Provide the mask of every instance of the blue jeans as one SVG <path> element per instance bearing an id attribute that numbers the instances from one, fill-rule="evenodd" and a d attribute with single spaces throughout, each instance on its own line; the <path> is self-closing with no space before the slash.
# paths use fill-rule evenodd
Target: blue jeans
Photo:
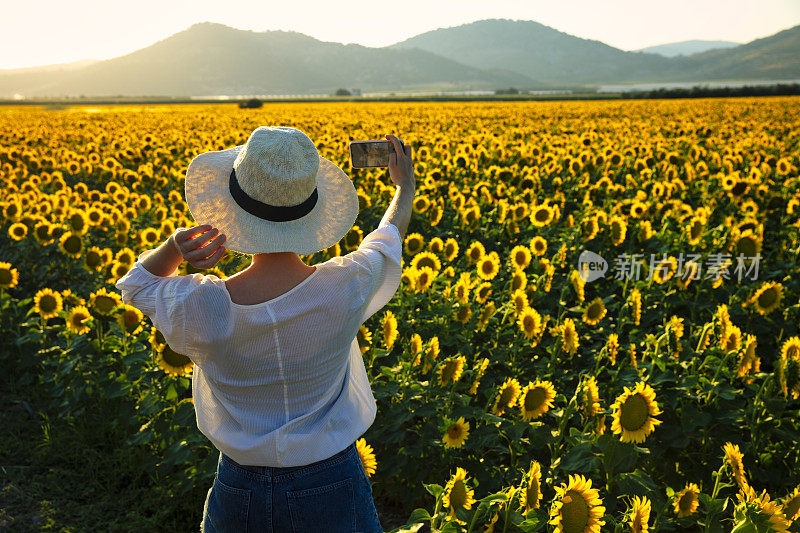
<path id="1" fill-rule="evenodd" d="M 279 468 L 275 467 L 240 465 L 221 452 L 218 460 L 216 476 L 206 498 L 201 526 L 201 533 L 254 533 L 357 532 L 370 533 L 383 532 L 372 496 L 372 488 L 361 462 L 355 442 L 342 451 L 327 459 L 303 466 Z"/>

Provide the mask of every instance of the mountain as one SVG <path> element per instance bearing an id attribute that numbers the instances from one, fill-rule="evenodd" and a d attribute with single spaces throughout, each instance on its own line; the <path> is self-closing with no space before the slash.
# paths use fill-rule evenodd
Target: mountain
<path id="1" fill-rule="evenodd" d="M 727 41 L 695 40 L 683 41 L 653 46 L 635 50 L 637 52 L 652 53 L 661 55 L 667 57 L 674 57 L 682 55 L 686 56 L 715 49 L 722 49 L 729 48 L 741 45 L 742 43 Z"/>
<path id="2" fill-rule="evenodd" d="M 712 50 L 683 58 L 675 58 L 676 63 L 672 71 L 673 76 L 678 77 L 680 72 L 691 73 L 695 80 L 743 80 L 754 79 L 793 80 L 800 79 L 800 24 L 764 38 L 758 39 L 736 47 L 719 50 Z"/>
<path id="3" fill-rule="evenodd" d="M 647 81 L 670 64 L 670 60 L 660 55 L 623 51 L 596 40 L 584 39 L 567 34 L 533 21 L 502 19 L 488 19 L 449 28 L 442 28 L 424 33 L 389 46 L 395 49 L 416 47 L 479 69 L 494 67 L 506 68 L 538 80 L 555 84 L 602 83 L 626 81 L 637 82 Z"/>
<path id="4" fill-rule="evenodd" d="M 97 62 L 99 60 L 89 59 L 85 59 L 72 62 L 58 64 L 54 64 L 10 69 L 0 69 L 0 75 L 15 74 L 26 74 L 40 72 L 44 72 L 64 70 L 72 70 L 90 65 Z"/>
<path id="5" fill-rule="evenodd" d="M 331 94 L 338 88 L 359 88 L 363 91 L 388 90 L 450 90 L 507 88 L 532 89 L 568 86 L 636 83 L 699 82 L 717 80 L 800 80 L 800 25 L 738 46 L 673 57 L 641 51 L 623 51 L 596 40 L 582 39 L 529 20 L 489 19 L 458 26 L 429 31 L 386 47 L 374 48 L 319 40 L 294 31 L 245 31 L 210 22 L 196 24 L 148 47 L 120 57 L 67 68 L 53 67 L 0 71 L 0 97 L 75 96 L 243 96 L 273 94 Z"/>
<path id="6" fill-rule="evenodd" d="M 533 85 L 535 81 L 522 74 L 500 70 L 487 72 L 418 49 L 406 50 L 366 47 L 359 45 L 324 42 L 298 32 L 280 31 L 255 32 L 235 29 L 221 24 L 200 23 L 145 48 L 123 56 L 95 63 L 74 71 L 57 73 L 37 72 L 0 76 L 0 95 L 57 96 L 86 94 L 96 96 L 129 95 L 180 96 L 316 93 L 329 94 L 341 87 L 358 87 L 363 90 L 436 87 L 454 84 L 490 89 L 500 86 Z"/>

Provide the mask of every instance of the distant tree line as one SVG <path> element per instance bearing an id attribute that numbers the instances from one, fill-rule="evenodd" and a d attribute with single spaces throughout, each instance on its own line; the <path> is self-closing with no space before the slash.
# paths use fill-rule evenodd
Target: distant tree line
<path id="1" fill-rule="evenodd" d="M 624 99 L 674 98 L 722 97 L 753 96 L 775 96 L 800 95 L 800 84 L 780 84 L 759 86 L 725 87 L 709 87 L 695 86 L 691 88 L 664 88 L 642 91 L 626 91 L 621 93 L 620 97 Z"/>

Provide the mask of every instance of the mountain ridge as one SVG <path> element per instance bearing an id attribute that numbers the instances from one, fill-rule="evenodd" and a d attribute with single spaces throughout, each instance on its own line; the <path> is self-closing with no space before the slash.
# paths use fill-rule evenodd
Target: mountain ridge
<path id="1" fill-rule="evenodd" d="M 730 48 L 710 50 L 686 56 L 668 57 L 653 53 L 621 50 L 602 42 L 571 35 L 535 21 L 495 18 L 432 30 L 381 48 L 321 40 L 293 30 L 246 31 L 215 22 L 200 22 L 141 49 L 116 57 L 69 69 L 49 68 L 0 73 L 0 96 L 181 96 L 295 94 L 330 94 L 338 88 L 359 88 L 365 91 L 388 90 L 496 89 L 510 86 L 533 89 L 560 86 L 693 81 L 703 79 L 800 79 L 800 24 L 772 35 Z"/>

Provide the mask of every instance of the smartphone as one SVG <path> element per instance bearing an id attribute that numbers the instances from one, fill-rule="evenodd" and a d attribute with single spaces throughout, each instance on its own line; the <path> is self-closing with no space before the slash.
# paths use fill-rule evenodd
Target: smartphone
<path id="1" fill-rule="evenodd" d="M 388 140 L 366 140 L 364 141 L 351 141 L 348 146 L 350 151 L 351 159 L 351 164 L 353 168 L 369 168 L 388 167 L 390 154 L 395 152 L 393 143 Z"/>

